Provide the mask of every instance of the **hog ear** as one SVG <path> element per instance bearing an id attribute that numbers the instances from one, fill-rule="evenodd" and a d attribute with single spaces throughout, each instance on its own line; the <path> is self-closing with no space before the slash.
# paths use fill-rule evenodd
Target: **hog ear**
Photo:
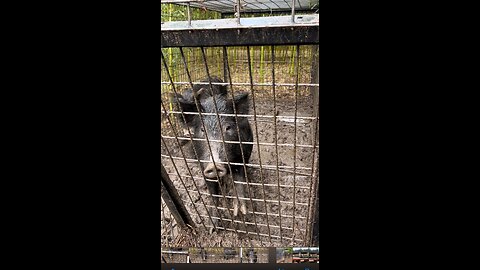
<path id="1" fill-rule="evenodd" d="M 193 102 L 187 99 L 182 95 L 177 93 L 176 96 L 174 93 L 173 97 L 172 102 L 176 108 L 179 104 L 181 109 L 184 112 L 197 112 L 196 104 Z M 185 119 L 187 124 L 191 123 L 196 115 L 186 114 L 184 114 Z M 183 122 L 183 119 L 182 114 L 175 114 L 178 119 Z"/>
<path id="2" fill-rule="evenodd" d="M 200 88 L 195 94 L 198 99 L 202 94 L 202 93 L 206 92 L 205 88 Z"/>
<path id="3" fill-rule="evenodd" d="M 248 114 L 249 109 L 249 105 L 248 92 L 244 92 L 235 96 L 234 99 L 235 107 L 237 114 Z"/>
<path id="4" fill-rule="evenodd" d="M 220 93 L 225 94 L 227 93 L 227 86 L 225 85 L 218 85 L 220 89 Z"/>

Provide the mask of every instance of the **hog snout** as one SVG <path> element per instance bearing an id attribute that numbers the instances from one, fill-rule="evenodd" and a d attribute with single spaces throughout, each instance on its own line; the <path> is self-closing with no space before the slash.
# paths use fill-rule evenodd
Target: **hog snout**
<path id="1" fill-rule="evenodd" d="M 227 174 L 227 170 L 225 166 L 222 164 L 218 164 L 208 163 L 208 164 L 204 171 L 205 177 L 209 178 L 210 179 L 215 179 L 217 176 L 218 174 L 218 177 L 222 177 L 226 175 Z"/>

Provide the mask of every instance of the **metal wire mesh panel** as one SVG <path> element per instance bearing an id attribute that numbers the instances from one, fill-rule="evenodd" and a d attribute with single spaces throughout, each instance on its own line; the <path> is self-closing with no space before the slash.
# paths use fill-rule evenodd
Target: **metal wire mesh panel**
<path id="1" fill-rule="evenodd" d="M 201 247 L 230 246 L 284 246 L 307 245 L 310 240 L 312 213 L 318 179 L 317 165 L 318 147 L 318 110 L 314 101 L 314 92 L 318 90 L 318 82 L 312 82 L 312 68 L 317 60 L 314 45 L 297 46 L 269 46 L 168 48 L 162 50 L 162 96 L 161 100 L 162 116 L 161 153 L 162 163 L 194 221 L 198 225 L 195 234 L 184 235 L 180 230 L 172 229 L 173 221 L 165 223 L 166 238 L 162 245 Z M 222 85 L 227 89 L 226 98 L 232 100 L 242 93 L 248 93 L 249 103 L 247 113 L 225 113 L 222 108 L 209 111 L 188 112 L 183 110 L 175 96 L 187 92 L 202 83 L 209 89 Z M 208 151 L 213 157 L 212 144 L 226 151 L 229 145 L 240 144 L 241 151 L 244 144 L 252 147 L 250 159 L 244 157 L 241 162 L 213 158 L 214 163 L 222 164 L 230 169 L 234 166 L 245 172 L 244 180 L 226 177 L 213 179 L 207 178 L 204 166 L 212 160 L 202 160 L 198 151 Z M 240 119 L 247 119 L 252 131 L 252 141 L 226 140 L 220 117 L 232 117 L 239 123 Z M 198 137 L 192 127 L 185 124 L 189 115 L 197 116 L 203 128 L 208 128 L 207 119 L 218 120 L 219 125 L 213 125 L 222 133 L 218 138 Z M 214 195 L 207 187 L 208 182 L 220 182 L 220 192 Z M 246 213 L 235 214 L 235 201 L 246 204 Z M 193 146 L 200 141 L 209 146 L 202 149 Z M 213 81 L 204 79 L 215 75 L 221 80 Z M 168 215 L 167 210 L 162 208 L 162 215 Z M 231 181 L 231 185 L 221 183 Z M 244 193 L 240 192 L 243 186 Z"/>

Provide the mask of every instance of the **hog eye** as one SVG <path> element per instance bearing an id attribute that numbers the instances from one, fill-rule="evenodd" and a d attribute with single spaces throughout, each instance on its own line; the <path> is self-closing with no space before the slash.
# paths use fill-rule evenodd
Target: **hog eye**
<path id="1" fill-rule="evenodd" d="M 225 128 L 226 131 L 229 131 L 231 128 L 230 124 L 229 126 L 228 124 Z"/>

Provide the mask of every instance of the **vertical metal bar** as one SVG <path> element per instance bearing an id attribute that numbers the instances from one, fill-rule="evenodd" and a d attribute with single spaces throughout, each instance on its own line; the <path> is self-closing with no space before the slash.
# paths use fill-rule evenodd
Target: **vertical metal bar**
<path id="1" fill-rule="evenodd" d="M 198 101 L 195 95 L 193 95 L 195 100 L 195 102 L 201 123 L 205 131 L 206 129 L 203 119 L 200 106 Z M 210 194 L 211 196 L 220 219 L 225 229 L 227 228 L 224 224 L 222 218 L 214 199 L 213 198 L 212 194 Z M 233 225 L 234 230 L 238 235 L 238 233 L 233 217 L 230 212 L 228 207 L 226 207 L 227 211 L 230 215 Z M 211 156 L 213 156 L 210 144 L 207 133 L 205 133 L 205 136 L 209 151 Z M 225 194 L 222 186 L 218 177 L 217 175 L 217 180 L 223 196 L 224 201 L 226 202 Z M 207 65 L 206 60 L 205 53 L 203 49 L 203 47 L 201 47 L 202 54 L 204 59 L 205 65 Z M 190 85 L 193 87 L 190 76 L 187 69 L 187 74 L 189 78 Z M 202 170 L 202 174 L 205 180 L 205 176 Z M 214 166 L 216 167 L 215 162 L 213 159 Z M 187 68 L 187 65 L 185 63 L 185 68 Z M 215 228 L 216 230 L 216 228 L 215 224 L 213 224 Z M 250 243 L 251 243 L 251 239 L 249 238 Z M 211 88 L 211 84 L 210 82 L 210 86 Z M 244 224 L 246 226 L 245 221 Z M 208 70 L 208 65 L 207 68 Z M 247 236 L 248 238 L 248 233 Z"/>
<path id="2" fill-rule="evenodd" d="M 227 152 L 225 146 L 225 140 L 223 130 L 220 119 L 218 114 L 218 110 L 215 95 L 212 95 L 214 106 L 215 111 L 217 119 L 220 129 L 220 133 L 222 137 L 222 144 L 224 148 L 225 153 Z M 207 61 L 204 49 L 205 48 L 201 47 L 202 54 L 209 83 L 210 90 L 213 92 Z M 227 164 L 230 171 L 230 177 L 232 181 L 232 187 L 234 191 L 237 200 L 240 202 L 236 188 L 233 178 L 230 162 L 226 154 Z M 225 195 L 226 194 L 223 189 L 221 183 L 220 185 L 220 180 L 217 176 L 223 197 L 225 202 L 227 202 Z M 242 220 L 244 224 L 247 235 L 251 244 L 251 240 L 248 236 L 248 228 L 245 221 L 245 217 L 242 215 Z M 227 211 L 230 215 L 233 224 L 234 224 L 234 220 L 233 216 L 230 211 L 229 211 L 228 204 L 226 205 Z M 257 234 L 261 242 L 261 240 L 258 231 L 258 226 L 257 228 Z M 212 158 L 215 168 L 215 160 Z M 211 152 L 212 156 L 213 158 L 213 154 Z"/>
<path id="3" fill-rule="evenodd" d="M 312 61 L 311 66 L 311 83 L 319 83 L 319 45 L 312 45 L 311 52 L 311 57 Z M 319 94 L 318 87 L 311 87 L 311 95 L 314 101 L 314 108 L 318 107 Z"/>
<path id="4" fill-rule="evenodd" d="M 177 222 L 183 229 L 187 229 L 189 227 L 186 225 L 190 225 L 192 229 L 195 228 L 195 225 L 179 196 L 162 163 L 161 165 L 161 195 L 164 201 Z"/>
<path id="5" fill-rule="evenodd" d="M 317 192 L 316 200 L 315 203 L 315 207 L 313 208 L 314 214 L 315 216 L 311 226 L 312 227 L 311 240 L 310 242 L 312 246 L 318 246 L 319 244 L 319 205 L 318 186 L 318 182 L 317 180 L 317 185 L 315 189 Z M 318 175 L 318 170 L 317 173 Z"/>
<path id="6" fill-rule="evenodd" d="M 249 195 L 250 200 L 252 207 L 252 211 L 255 217 L 255 215 L 253 205 L 254 207 L 250 189 L 247 171 L 246 166 L 245 155 L 244 157 L 242 142 L 239 136 L 239 141 L 242 159 L 245 176 Z M 225 60 L 230 85 L 232 100 L 234 100 L 234 93 L 233 86 L 231 78 L 231 75 L 228 63 L 228 54 L 225 46 L 223 46 L 224 53 L 227 57 Z M 268 220 L 268 215 L 267 204 L 265 200 L 265 189 L 264 184 L 262 178 L 262 186 L 263 196 L 265 207 L 266 215 L 269 240 L 271 243 L 271 239 L 270 226 Z M 235 106 L 233 106 L 235 117 L 237 131 L 238 135 L 240 132 L 238 124 L 238 118 Z M 257 137 L 257 143 L 258 141 L 258 135 Z"/>
<path id="7" fill-rule="evenodd" d="M 193 95 L 199 116 L 200 121 L 204 130 L 206 130 L 205 124 L 204 123 L 203 116 L 201 112 L 200 101 L 198 101 L 196 95 Z M 188 67 L 184 56 L 183 50 L 184 49 L 180 48 L 180 51 L 186 72 L 191 87 L 193 90 L 193 85 Z M 209 193 L 216 211 L 218 214 L 224 228 L 225 229 L 227 228 L 224 222 L 217 205 L 215 204 L 215 200 L 210 192 L 207 193 Z M 213 156 L 212 153 L 210 144 L 207 133 L 205 135 L 210 154 Z M 195 147 L 193 147 L 194 152 L 195 156 L 199 163 L 200 166 L 201 164 L 198 153 L 196 151 Z M 203 170 L 200 170 L 204 179 L 206 179 L 205 175 Z M 191 134 L 190 136 L 191 140 L 191 141 L 193 145 L 193 140 Z M 238 233 L 234 224 L 234 229 L 236 233 Z M 211 224 L 214 226 L 215 230 L 216 228 L 215 224 Z M 220 183 L 219 181 L 219 185 L 220 187 Z M 218 181 L 218 176 L 217 179 Z"/>
<path id="8" fill-rule="evenodd" d="M 166 118 L 171 127 L 175 137 L 180 150 L 184 159 L 185 164 L 191 177 L 192 177 L 193 183 L 199 195 L 199 197 L 206 210 L 207 214 L 209 217 L 211 222 L 216 230 L 216 227 L 210 214 L 205 204 L 201 195 L 198 187 L 193 179 L 193 176 L 187 163 L 184 153 L 172 124 L 169 117 Z M 167 67 L 163 52 L 161 52 L 161 56 L 166 72 L 172 86 L 172 88 L 176 96 L 177 92 L 176 89 Z M 186 187 L 178 171 L 174 162 L 171 154 L 166 146 L 166 144 L 164 143 L 173 164 L 180 180 L 181 180 L 182 184 L 186 190 Z M 205 229 L 207 229 L 197 210 L 191 198 L 189 193 L 187 191 L 187 194 L 192 202 L 196 211 L 200 218 Z M 177 104 L 182 113 L 183 119 L 186 123 L 183 111 L 177 98 Z M 162 99 L 161 104 L 166 114 L 167 112 L 164 104 Z M 191 139 L 192 136 L 188 127 L 188 132 Z M 223 226 L 223 221 L 220 216 Z M 162 139 L 163 142 L 163 136 Z"/>
<path id="9" fill-rule="evenodd" d="M 291 18 L 291 22 L 294 23 L 295 23 L 295 0 L 292 0 L 292 5 Z"/>
<path id="10" fill-rule="evenodd" d="M 236 16 L 237 24 L 241 25 L 240 24 L 240 20 L 241 14 L 240 16 L 241 4 L 241 0 L 237 0 L 236 3 L 237 1 L 236 6 Z"/>
<path id="11" fill-rule="evenodd" d="M 298 85 L 299 63 L 299 58 L 300 54 L 299 52 L 300 48 L 299 45 L 296 45 L 296 63 L 295 67 L 296 69 L 295 88 L 294 92 L 295 100 L 294 124 L 294 147 L 293 180 L 293 214 L 292 225 L 293 229 L 292 234 L 293 235 L 292 240 L 294 246 L 295 244 L 295 217 L 296 207 L 295 203 L 296 199 L 296 153 L 297 147 L 296 143 L 297 139 L 297 122 L 298 100 Z"/>
<path id="12" fill-rule="evenodd" d="M 190 6 L 190 2 L 188 2 L 187 5 L 187 11 L 188 25 L 189 27 L 193 26 L 191 24 L 191 19 Z"/>
<path id="13" fill-rule="evenodd" d="M 315 207 L 311 206 L 312 191 L 312 187 L 316 182 L 316 191 L 318 192 L 319 181 L 318 176 L 314 174 L 316 167 L 314 167 L 316 158 L 316 149 L 317 140 L 319 140 L 318 135 L 319 127 L 318 129 L 319 119 L 319 106 L 314 106 L 315 118 L 316 118 L 315 123 L 315 134 L 312 140 L 313 147 L 312 150 L 312 164 L 311 179 L 309 191 L 308 201 L 307 206 L 308 204 L 309 209 L 307 217 L 307 224 L 309 224 L 309 220 L 312 212 L 313 212 Z M 312 96 L 317 99 L 313 103 L 317 105 L 319 104 L 318 96 L 319 98 L 319 87 L 313 87 L 313 91 L 318 92 Z M 315 67 L 317 68 L 316 73 L 317 75 L 312 78 L 312 83 L 319 83 L 319 79 L 318 72 L 319 74 L 318 66 Z M 311 231 L 311 226 L 309 225 L 307 227 L 307 232 L 304 238 L 304 246 L 307 245 L 307 236 Z M 317 48 L 317 52 L 314 58 L 317 58 L 318 65 L 319 63 L 318 45 Z M 317 168 L 319 165 L 317 160 L 317 162 Z M 314 178 L 314 175 L 318 177 Z M 317 159 L 319 159 L 318 155 Z"/>
<path id="14" fill-rule="evenodd" d="M 254 111 L 253 115 L 254 119 L 255 130 L 258 153 L 259 162 L 260 170 L 260 179 L 263 185 L 264 182 L 263 177 L 263 173 L 261 157 L 260 153 L 261 151 L 259 144 L 258 128 L 256 116 L 257 115 L 256 110 L 255 94 L 254 92 L 253 85 L 252 70 L 252 66 L 250 52 L 250 46 L 247 46 L 247 54 L 249 75 L 250 85 L 250 90 L 252 94 L 253 111 Z M 255 221 L 256 226 L 257 226 L 256 222 L 256 218 Z M 264 185 L 263 188 L 264 190 Z M 255 219 L 255 214 L 254 217 Z"/>
<path id="15" fill-rule="evenodd" d="M 281 207 L 280 200 L 281 196 L 280 191 L 280 184 L 279 167 L 278 150 L 277 139 L 278 141 L 277 130 L 277 120 L 276 115 L 277 117 L 276 99 L 275 78 L 275 46 L 271 45 L 272 51 L 272 82 L 273 80 L 272 89 L 273 93 L 274 115 L 274 140 L 275 144 L 276 160 L 276 175 L 277 179 L 278 199 L 278 209 L 279 221 L 280 241 L 283 242 L 282 226 Z"/>
<path id="16" fill-rule="evenodd" d="M 227 70 L 228 56 L 227 51 L 224 45 L 223 50 L 223 76 L 224 82 L 228 82 Z"/>

